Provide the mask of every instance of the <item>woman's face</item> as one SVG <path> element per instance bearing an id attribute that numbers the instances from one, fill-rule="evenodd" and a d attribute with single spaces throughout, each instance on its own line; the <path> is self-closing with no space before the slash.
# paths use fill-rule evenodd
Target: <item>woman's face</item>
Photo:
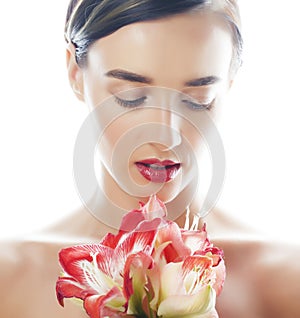
<path id="1" fill-rule="evenodd" d="M 216 117 L 220 110 L 220 102 L 230 83 L 230 67 L 232 56 L 232 41 L 228 29 L 214 16 L 197 12 L 198 13 L 183 14 L 155 21 L 134 23 L 124 27 L 110 35 L 97 41 L 90 47 L 86 66 L 72 71 L 71 77 L 82 94 L 82 98 L 95 113 L 101 132 L 99 137 L 100 161 L 105 172 L 123 192 L 139 199 L 157 193 L 161 200 L 169 203 L 188 189 L 195 192 L 201 172 L 207 168 L 199 166 L 202 149 L 205 144 L 205 137 L 202 133 L 205 126 L 212 124 L 211 117 Z"/>

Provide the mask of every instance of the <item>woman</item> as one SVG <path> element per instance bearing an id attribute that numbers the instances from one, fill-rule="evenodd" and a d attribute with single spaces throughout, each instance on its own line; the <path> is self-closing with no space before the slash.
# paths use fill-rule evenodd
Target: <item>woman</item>
<path id="1" fill-rule="evenodd" d="M 203 144 L 207 144 L 214 157 L 223 159 L 223 150 L 212 120 L 216 121 L 221 111 L 221 103 L 230 87 L 240 63 L 241 43 L 238 9 L 235 1 L 172 0 L 167 2 L 150 0 L 108 1 L 71 1 L 66 24 L 67 54 L 67 68 L 72 89 L 78 98 L 86 103 L 91 110 L 91 115 L 85 123 L 92 124 L 99 152 L 98 169 L 101 173 L 95 177 L 91 172 L 89 152 L 97 145 L 91 134 L 87 136 L 84 124 L 79 133 L 74 155 L 74 176 L 84 207 L 75 212 L 61 223 L 26 241 L 7 244 L 1 248 L 1 317 L 87 317 L 81 309 L 68 301 L 65 308 L 60 308 L 55 298 L 55 283 L 60 271 L 57 255 L 61 248 L 78 243 L 97 241 L 108 232 L 113 232 L 120 222 L 121 215 L 126 211 L 137 207 L 139 201 L 145 201 L 153 192 L 168 205 L 169 217 L 183 226 L 186 210 L 190 211 L 191 215 L 206 215 L 213 207 L 223 179 L 222 159 L 213 161 L 214 188 L 208 190 L 208 199 L 203 198 L 202 177 L 206 168 L 202 166 Z M 205 218 L 210 236 L 214 237 L 214 243 L 224 249 L 228 273 L 224 290 L 217 303 L 218 315 L 223 318 L 277 317 L 294 318 L 300 315 L 298 297 L 300 289 L 297 261 L 299 257 L 295 248 L 262 241 L 253 234 L 218 211 L 213 211 Z M 99 186 L 95 186 L 97 177 Z"/>

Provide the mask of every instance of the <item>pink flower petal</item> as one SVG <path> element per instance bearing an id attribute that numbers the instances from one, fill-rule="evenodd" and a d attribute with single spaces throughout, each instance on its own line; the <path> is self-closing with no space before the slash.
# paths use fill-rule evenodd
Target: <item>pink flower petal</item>
<path id="1" fill-rule="evenodd" d="M 149 221 L 145 220 L 139 223 L 135 230 L 133 231 L 137 232 L 141 232 L 154 231 L 156 232 L 161 228 L 165 226 L 167 226 L 168 223 L 166 221 L 159 218 L 155 218 L 155 219 Z"/>
<path id="2" fill-rule="evenodd" d="M 216 279 L 214 284 L 213 287 L 216 292 L 216 294 L 218 297 L 223 288 L 226 276 L 226 269 L 225 265 L 224 260 L 221 260 L 219 264 L 215 267 L 213 267 L 213 271 L 214 271 L 216 275 Z"/>
<path id="3" fill-rule="evenodd" d="M 138 252 L 142 251 L 150 255 L 152 251 L 155 237 L 156 235 L 156 231 L 148 231 L 146 232 L 133 232 L 124 237 L 124 241 L 120 241 L 119 244 L 115 250 L 114 255 L 112 262 L 115 265 L 121 276 L 123 275 L 123 270 L 127 259 L 129 255 L 138 253 Z"/>
<path id="4" fill-rule="evenodd" d="M 157 198 L 156 195 L 152 195 L 146 204 L 140 203 L 141 208 L 137 210 L 136 209 L 129 212 L 123 216 L 120 228 L 120 232 L 128 232 L 136 230 L 140 223 L 144 221 L 151 221 L 155 219 L 163 220 L 166 217 L 167 211 L 164 203 Z M 146 224 L 150 226 L 154 224 L 151 222 Z M 151 228 L 152 231 L 155 228 Z"/>
<path id="5" fill-rule="evenodd" d="M 93 255 L 97 255 L 97 259 L 99 268 L 102 272 L 112 277 L 110 270 L 111 270 L 111 264 L 110 262 L 112 257 L 113 251 L 110 247 L 103 246 L 99 244 L 92 244 L 88 245 L 76 246 L 72 247 L 61 250 L 59 254 L 59 260 L 65 272 L 69 275 L 73 277 L 79 282 L 84 285 L 87 285 L 81 264 L 86 261 L 91 263 L 93 260 Z"/>
<path id="6" fill-rule="evenodd" d="M 123 234 L 123 233 L 120 232 L 116 235 L 115 235 L 111 233 L 107 233 L 100 242 L 99 244 L 102 245 L 109 247 L 113 249 L 116 247 Z"/>
<path id="7" fill-rule="evenodd" d="M 164 255 L 167 262 L 175 262 L 180 261 L 185 257 L 191 254 L 191 250 L 185 245 L 182 239 L 181 232 L 179 227 L 176 223 L 172 222 L 168 222 L 168 225 L 159 229 L 157 240 L 158 244 L 162 244 L 166 242 L 171 242 L 166 247 L 164 251 Z"/>
<path id="8" fill-rule="evenodd" d="M 206 231 L 183 231 L 181 232 L 183 241 L 186 246 L 190 248 L 191 252 L 191 255 L 195 253 L 197 251 L 202 250 L 207 247 L 208 242 L 207 239 L 207 235 Z"/>
<path id="9" fill-rule="evenodd" d="M 105 296 L 94 295 L 87 297 L 84 302 L 84 307 L 86 311 L 90 318 L 102 318 L 106 316 L 110 313 L 115 313 L 119 311 L 117 307 L 115 311 L 111 307 L 106 305 L 111 305 L 112 301 L 116 302 L 120 304 L 120 308 L 125 302 L 125 300 L 117 287 L 113 287 Z M 123 312 L 125 309 L 124 307 Z M 111 317 L 111 315 L 108 316 Z"/>
<path id="10" fill-rule="evenodd" d="M 182 268 L 183 270 L 183 274 L 184 276 L 191 271 L 195 271 L 196 270 L 200 277 L 202 276 L 207 269 L 211 269 L 213 264 L 212 259 L 208 257 L 204 256 L 188 256 L 183 262 Z"/>
<path id="11" fill-rule="evenodd" d="M 123 216 L 120 228 L 120 231 L 127 232 L 133 231 L 138 225 L 140 223 L 145 220 L 145 218 L 143 214 L 142 215 L 141 210 L 134 210 L 128 213 Z"/>
<path id="12" fill-rule="evenodd" d="M 84 300 L 88 295 L 92 295 L 95 291 L 93 289 L 89 289 L 82 285 L 72 278 L 70 277 L 59 277 L 56 284 L 56 293 L 58 301 L 62 307 L 63 305 L 64 307 L 64 298 L 71 298 L 75 297 Z"/>
<path id="13" fill-rule="evenodd" d="M 213 288 L 218 296 L 221 292 L 224 284 L 226 273 L 224 261 L 220 261 L 218 265 L 214 267 L 213 260 L 210 256 L 205 256 L 195 255 L 185 259 L 183 263 L 183 267 L 184 275 L 186 275 L 193 270 L 197 270 L 198 273 L 201 279 L 202 284 L 210 284 Z"/>
<path id="14" fill-rule="evenodd" d="M 156 195 L 151 195 L 148 201 L 142 208 L 142 212 L 145 218 L 145 219 L 150 220 L 154 220 L 152 219 L 159 218 L 163 219 L 165 218 L 167 214 L 167 210 L 164 204 L 161 200 L 158 199 Z"/>
<path id="15" fill-rule="evenodd" d="M 123 288 L 126 299 L 128 300 L 134 292 L 133 279 L 134 275 L 134 279 L 139 281 L 139 288 L 144 289 L 143 285 L 147 282 L 146 273 L 147 269 L 151 268 L 153 264 L 153 260 L 151 256 L 141 251 L 135 254 L 130 255 L 127 259 L 124 268 L 124 283 Z M 135 290 L 136 293 L 139 292 Z"/>

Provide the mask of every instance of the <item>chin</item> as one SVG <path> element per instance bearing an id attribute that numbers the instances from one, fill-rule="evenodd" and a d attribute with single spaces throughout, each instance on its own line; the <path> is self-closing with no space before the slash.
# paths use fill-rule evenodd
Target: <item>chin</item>
<path id="1" fill-rule="evenodd" d="M 159 199 L 165 203 L 168 203 L 174 200 L 179 195 L 181 191 L 180 187 L 180 183 L 178 183 L 176 184 L 175 180 L 172 181 L 163 185 L 161 189 L 156 194 Z"/>

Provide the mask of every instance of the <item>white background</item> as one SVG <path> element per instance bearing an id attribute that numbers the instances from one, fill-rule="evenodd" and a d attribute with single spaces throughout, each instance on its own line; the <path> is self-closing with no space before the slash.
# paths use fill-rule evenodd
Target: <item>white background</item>
<path id="1" fill-rule="evenodd" d="M 63 31 L 65 14 L 68 1 L 13 0 L 4 2 L 1 7 L 1 45 L 0 54 L 1 68 L 0 145 L 1 149 L 0 170 L 0 237 L 10 236 L 40 228 L 69 213 L 81 204 L 73 184 L 72 167 L 73 146 L 80 126 L 87 114 L 87 108 L 74 98 L 68 83 L 65 66 Z M 299 204 L 300 156 L 299 152 L 300 120 L 299 104 L 300 83 L 299 79 L 300 63 L 298 1 L 277 1 L 241 0 L 240 4 L 242 16 L 245 45 L 244 64 L 237 78 L 226 105 L 224 124 L 220 128 L 226 149 L 227 165 L 225 186 L 218 205 L 234 215 L 266 232 L 290 239 L 300 239 L 298 227 Z"/>

